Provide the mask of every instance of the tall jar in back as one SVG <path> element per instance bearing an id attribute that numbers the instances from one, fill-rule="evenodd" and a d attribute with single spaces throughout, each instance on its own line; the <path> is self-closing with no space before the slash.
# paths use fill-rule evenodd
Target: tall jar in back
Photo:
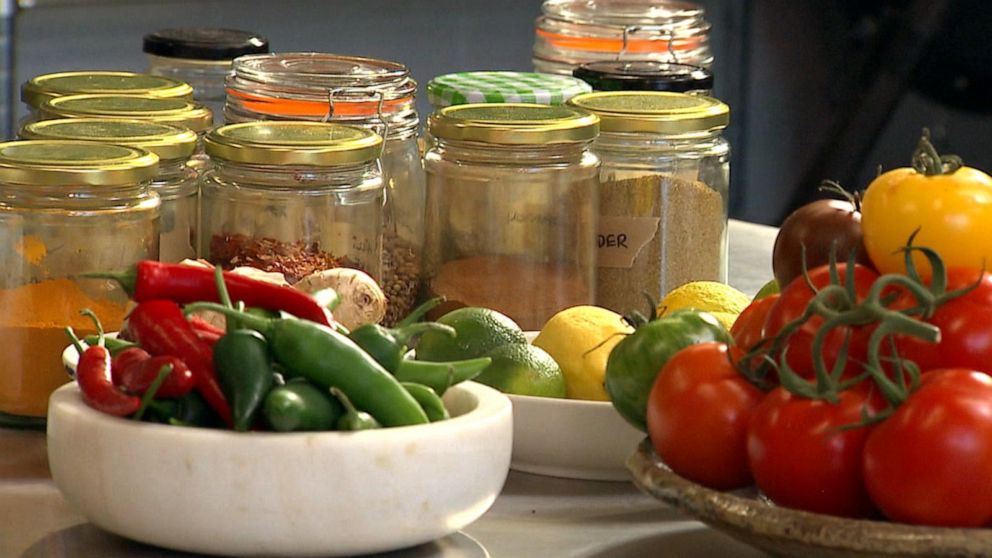
<path id="1" fill-rule="evenodd" d="M 298 120 L 329 121 L 371 128 L 385 137 L 382 165 L 386 196 L 382 285 L 388 301 L 385 323 L 391 324 L 407 314 L 419 296 L 424 227 L 424 173 L 417 137 L 419 119 L 414 102 L 417 85 L 405 65 L 383 60 L 318 53 L 283 53 L 240 57 L 234 62 L 234 74 L 229 78 L 225 117 L 228 123 L 252 120 Z"/>
<path id="2" fill-rule="evenodd" d="M 570 104 L 591 111 L 601 118 L 601 133 L 592 147 L 602 160 L 600 199 L 597 304 L 621 312 L 644 307 L 643 291 L 658 299 L 674 288 L 694 280 L 727 281 L 727 238 L 729 171 L 729 145 L 721 135 L 729 120 L 729 107 L 716 99 L 673 92 L 593 92 L 573 98 Z"/>
<path id="3" fill-rule="evenodd" d="M 579 64 L 601 60 L 614 60 L 619 57 L 685 63 L 708 67 L 712 66 L 713 58 L 709 43 L 710 24 L 706 21 L 704 10 L 699 4 L 679 1 L 635 0 L 545 0 L 542 5 L 542 15 L 536 19 L 533 64 L 536 71 L 570 75 Z"/>
<path id="4" fill-rule="evenodd" d="M 201 249 L 204 258 L 227 269 L 243 266 L 282 273 L 291 284 L 312 273 L 338 267 L 358 268 L 378 280 L 381 275 L 382 216 L 384 197 L 379 159 L 383 142 L 381 137 L 368 129 L 332 123 L 256 121 L 222 126 L 211 131 L 205 139 L 205 149 L 212 163 L 201 182 Z"/>
<path id="5" fill-rule="evenodd" d="M 196 148 L 197 135 L 190 130 L 153 122 L 123 119 L 69 118 L 40 121 L 28 124 L 19 132 L 22 139 L 53 139 L 91 141 L 142 148 L 160 157 L 158 171 L 150 186 L 161 198 L 161 215 L 159 229 L 159 259 L 168 263 L 197 258 L 198 230 L 198 190 L 197 173 L 186 164 Z"/>
<path id="6" fill-rule="evenodd" d="M 158 159 L 153 153 L 130 147 L 78 141 L 41 140 L 0 142 L 0 335 L 0 425 L 43 425 L 50 393 L 68 380 L 60 357 L 69 340 L 63 328 L 71 327 L 81 336 L 96 332 L 93 322 L 79 311 L 88 308 L 98 316 L 107 332 L 120 329 L 128 299 L 113 281 L 84 278 L 82 273 L 124 269 L 141 260 L 158 258 L 159 197 L 148 186 L 157 171 Z"/>
<path id="7" fill-rule="evenodd" d="M 594 301 L 599 159 L 588 149 L 598 130 L 598 117 L 569 107 L 526 104 L 468 104 L 443 108 L 432 115 L 428 125 L 435 142 L 424 158 L 428 180 L 427 236 L 425 270 L 429 294 L 447 298 L 438 313 L 460 306 L 486 306 L 508 315 L 526 330 L 538 330 L 555 313 L 569 306 L 590 304 Z"/>
<path id="8" fill-rule="evenodd" d="M 216 114 L 221 114 L 226 99 L 225 82 L 232 69 L 232 61 L 239 56 L 269 53 L 269 42 L 265 37 L 253 32 L 235 29 L 190 27 L 162 29 L 145 35 L 143 39 L 143 50 L 148 56 L 148 74 L 164 76 L 190 84 L 193 88 L 193 98 L 207 106 Z"/>
<path id="9" fill-rule="evenodd" d="M 103 94 L 140 95 L 164 98 L 192 99 L 193 89 L 189 84 L 166 77 L 138 73 L 118 71 L 72 71 L 40 75 L 25 82 L 21 88 L 21 99 L 31 112 L 23 123 L 39 119 L 40 106 L 48 99 L 67 95 L 86 94 Z"/>

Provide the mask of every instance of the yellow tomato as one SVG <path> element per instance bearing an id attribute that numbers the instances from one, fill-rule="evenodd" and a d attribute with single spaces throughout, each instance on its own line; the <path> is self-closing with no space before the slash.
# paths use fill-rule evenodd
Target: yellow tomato
<path id="1" fill-rule="evenodd" d="M 904 256 L 900 249 L 906 245 L 912 233 L 920 229 L 912 244 L 935 249 L 948 267 L 992 268 L 992 177 L 978 169 L 962 166 L 952 173 L 927 175 L 912 168 L 900 168 L 882 174 L 869 185 L 861 202 L 863 238 L 869 256 L 880 273 L 905 273 Z M 930 268 L 924 257 L 917 252 L 912 260 L 923 279 L 930 276 Z"/>

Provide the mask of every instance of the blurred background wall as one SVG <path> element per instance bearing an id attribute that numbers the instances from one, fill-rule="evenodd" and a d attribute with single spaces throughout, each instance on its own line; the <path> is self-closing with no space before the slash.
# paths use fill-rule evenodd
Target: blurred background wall
<path id="1" fill-rule="evenodd" d="M 992 28 L 992 2 L 981 0 L 700 0 L 712 25 L 711 38 L 715 58 L 715 94 L 732 106 L 732 123 L 727 135 L 733 146 L 731 215 L 741 219 L 777 225 L 791 209 L 816 196 L 816 186 L 822 178 L 839 180 L 850 189 L 864 188 L 880 166 L 887 168 L 906 165 L 923 126 L 930 127 L 939 150 L 960 154 L 970 164 L 992 172 L 992 50 L 987 48 L 987 29 Z M 0 116 L 7 137 L 23 111 L 17 93 L 20 83 L 40 73 L 77 69 L 145 69 L 146 59 L 141 50 L 143 34 L 157 29 L 180 26 L 218 26 L 251 30 L 267 36 L 274 52 L 318 51 L 386 58 L 407 64 L 421 85 L 419 105 L 423 118 L 429 110 L 422 87 L 431 77 L 447 72 L 488 69 L 529 70 L 534 18 L 541 12 L 538 0 L 19 0 L 0 0 L 3 101 Z"/>

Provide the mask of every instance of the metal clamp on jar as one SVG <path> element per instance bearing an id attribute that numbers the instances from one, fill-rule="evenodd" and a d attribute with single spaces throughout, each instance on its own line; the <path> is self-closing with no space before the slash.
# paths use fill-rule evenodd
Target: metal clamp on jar
<path id="1" fill-rule="evenodd" d="M 600 92 L 577 96 L 569 102 L 601 117 L 601 133 L 592 147 L 602 161 L 600 197 L 597 304 L 622 313 L 644 306 L 643 291 L 658 299 L 672 289 L 693 280 L 727 281 L 727 213 L 729 178 L 729 145 L 721 136 L 729 121 L 729 106 L 711 97 L 662 92 Z"/>
<path id="2" fill-rule="evenodd" d="M 197 257 L 198 231 L 198 190 L 197 173 L 185 165 L 196 148 L 197 136 L 190 130 L 146 121 L 115 119 L 73 118 L 38 121 L 27 125 L 19 132 L 22 139 L 54 139 L 92 141 L 142 148 L 159 156 L 159 170 L 149 186 L 161 197 L 161 215 L 159 231 L 160 261 L 178 262 L 184 259 Z"/>
<path id="3" fill-rule="evenodd" d="M 406 66 L 392 61 L 318 53 L 283 53 L 279 54 L 243 56 L 234 62 L 234 74 L 228 79 L 228 93 L 225 116 L 228 123 L 252 120 L 298 120 L 329 121 L 371 128 L 385 137 L 382 165 L 386 197 L 382 286 L 390 300 L 384 323 L 391 324 L 408 313 L 419 294 L 420 264 L 423 244 L 424 186 L 423 167 L 417 137 L 419 119 L 414 102 L 417 85 Z"/>
<path id="4" fill-rule="evenodd" d="M 44 140 L 0 142 L 0 313 L 0 425 L 43 425 L 50 393 L 68 380 L 60 355 L 68 340 L 64 328 L 71 325 L 80 336 L 95 332 L 93 322 L 79 312 L 88 307 L 98 316 L 107 332 L 119 329 L 125 314 L 126 296 L 112 281 L 80 278 L 81 273 L 125 269 L 141 260 L 158 258 L 159 197 L 147 185 L 157 172 L 158 157 L 137 148 L 91 142 Z"/>
<path id="5" fill-rule="evenodd" d="M 205 172 L 201 185 L 202 230 L 201 247 L 205 258 L 225 268 L 247 266 L 283 274 L 288 282 L 293 283 L 314 272 L 337 267 L 358 268 L 377 279 L 381 278 L 382 221 L 384 194 L 379 160 L 383 142 L 381 137 L 367 129 L 333 123 L 256 121 L 222 126 L 208 133 L 204 144 L 213 167 Z"/>
<path id="6" fill-rule="evenodd" d="M 433 114 L 428 123 L 435 142 L 425 158 L 428 181 L 427 238 L 425 268 L 429 293 L 448 298 L 442 311 L 457 306 L 484 306 L 505 313 L 525 329 L 538 330 L 555 312 L 571 306 L 594 302 L 599 160 L 588 148 L 598 132 L 598 117 L 569 107 L 526 104 L 468 104 L 445 108 Z"/>

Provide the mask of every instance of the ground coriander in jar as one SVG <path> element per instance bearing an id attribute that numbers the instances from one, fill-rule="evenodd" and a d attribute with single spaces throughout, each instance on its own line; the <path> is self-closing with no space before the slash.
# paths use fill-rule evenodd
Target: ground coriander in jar
<path id="1" fill-rule="evenodd" d="M 227 100 L 224 112 L 227 123 L 255 120 L 293 120 L 328 121 L 369 128 L 384 136 L 385 140 L 381 161 L 386 199 L 383 227 L 384 249 L 381 283 L 388 300 L 385 324 L 392 324 L 404 317 L 414 305 L 420 292 L 420 270 L 424 233 L 424 172 L 417 135 L 420 120 L 415 106 L 416 83 L 407 67 L 399 63 L 385 60 L 323 53 L 303 52 L 244 56 L 235 60 L 233 73 L 227 81 Z"/>
<path id="2" fill-rule="evenodd" d="M 199 207 L 197 173 L 186 164 L 196 148 L 197 136 L 193 131 L 163 124 L 137 120 L 98 118 L 71 118 L 39 121 L 27 125 L 19 132 L 22 139 L 53 139 L 91 141 L 142 148 L 159 156 L 158 172 L 149 186 L 161 197 L 161 215 L 159 229 L 159 259 L 170 263 L 197 257 Z"/>
<path id="3" fill-rule="evenodd" d="M 711 97 L 663 92 L 598 92 L 574 97 L 570 104 L 590 111 L 601 117 L 601 133 L 592 147 L 602 161 L 600 177 L 600 216 L 596 304 L 621 312 L 644 308 L 644 291 L 659 301 L 667 291 L 694 280 L 727 281 L 727 211 L 729 180 L 729 146 L 721 135 L 729 120 L 729 106 Z"/>
<path id="4" fill-rule="evenodd" d="M 483 306 L 507 314 L 526 330 L 538 330 L 555 313 L 567 307 L 593 303 L 595 288 L 595 260 L 598 207 L 598 158 L 588 149 L 598 130 L 598 118 L 588 112 L 567 107 L 529 104 L 468 104 L 444 108 L 432 115 L 428 125 L 435 140 L 425 159 L 428 181 L 427 235 L 425 269 L 428 293 L 448 299 L 441 311 L 459 306 Z"/>
<path id="5" fill-rule="evenodd" d="M 70 342 L 63 329 L 71 325 L 81 336 L 94 332 L 93 323 L 79 312 L 86 307 L 94 311 L 109 332 L 119 328 L 125 313 L 126 297 L 113 281 L 82 278 L 82 273 L 124 269 L 141 260 L 158 258 L 159 197 L 147 185 L 157 172 L 158 157 L 146 151 L 130 147 L 78 141 L 42 140 L 0 143 L 0 310 L 0 401 L 0 425 L 31 425 L 43 423 L 50 392 L 69 380 L 61 360 L 61 352 Z"/>
<path id="6" fill-rule="evenodd" d="M 212 164 L 201 182 L 201 245 L 204 258 L 225 268 L 248 266 L 283 274 L 291 284 L 311 273 L 337 267 L 359 268 L 377 280 L 381 279 L 382 219 L 384 197 L 379 158 L 382 151 L 382 138 L 370 130 L 333 123 L 256 121 L 219 127 L 206 135 L 205 146 Z"/>

